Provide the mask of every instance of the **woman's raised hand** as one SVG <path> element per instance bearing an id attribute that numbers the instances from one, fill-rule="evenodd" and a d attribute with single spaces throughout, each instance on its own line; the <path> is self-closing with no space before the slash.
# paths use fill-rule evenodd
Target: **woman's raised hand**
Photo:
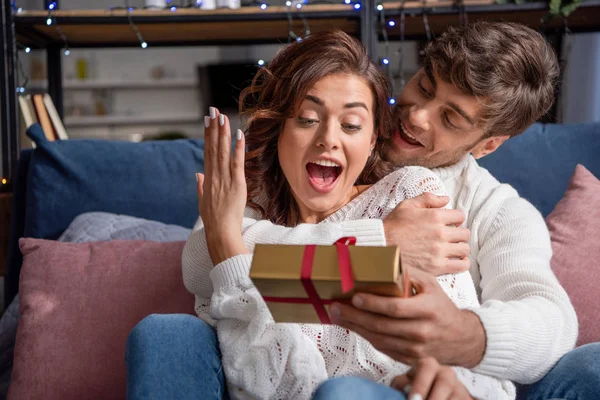
<path id="1" fill-rule="evenodd" d="M 244 133 L 240 129 L 236 133 L 235 149 L 231 155 L 231 136 L 229 119 L 215 108 L 210 106 L 209 115 L 204 117 L 205 127 L 204 160 L 205 174 L 197 174 L 198 180 L 199 211 L 203 221 L 207 242 L 208 250 L 214 265 L 218 264 L 233 256 L 248 253 L 241 234 L 242 223 L 247 196 L 247 190 L 244 171 L 245 142 Z"/>

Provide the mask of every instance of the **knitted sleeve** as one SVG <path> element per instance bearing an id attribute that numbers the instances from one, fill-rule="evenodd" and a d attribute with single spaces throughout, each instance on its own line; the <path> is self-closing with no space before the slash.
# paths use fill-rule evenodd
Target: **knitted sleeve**
<path id="1" fill-rule="evenodd" d="M 253 252 L 256 243 L 279 244 L 332 244 L 338 239 L 345 236 L 353 236 L 357 238 L 357 245 L 385 246 L 385 237 L 382 221 L 377 219 L 353 220 L 341 221 L 337 223 L 301 224 L 293 228 L 289 228 L 276 225 L 268 221 L 255 219 L 258 215 L 251 209 L 247 208 L 243 222 L 242 233 L 244 241 L 250 252 Z M 213 293 L 213 289 L 209 274 L 213 267 L 208 251 L 204 229 L 201 218 L 199 218 L 183 250 L 182 257 L 182 271 L 184 284 L 189 291 L 196 295 L 195 302 L 195 309 L 197 314 L 208 323 L 214 324 L 208 313 L 209 300 Z"/>
<path id="2" fill-rule="evenodd" d="M 217 322 L 217 331 L 230 398 L 238 399 L 242 398 L 265 399 L 288 399 L 309 400 L 317 386 L 328 377 L 323 357 L 316 344 L 303 334 L 299 324 L 275 324 L 261 296 L 252 283 L 249 276 L 252 255 L 241 255 L 229 259 L 218 265 L 209 273 L 214 289 L 211 304 L 211 314 Z"/>
<path id="3" fill-rule="evenodd" d="M 548 229 L 540 213 L 527 200 L 517 197 L 504 200 L 497 212 L 483 220 L 479 240 L 482 244 L 477 257 L 482 279 L 480 284 L 482 292 L 483 306 L 476 311 L 486 331 L 487 339 L 486 353 L 476 371 L 526 384 L 540 380 L 563 355 L 574 347 L 577 337 L 577 318 L 568 296 L 551 270 L 552 249 Z"/>

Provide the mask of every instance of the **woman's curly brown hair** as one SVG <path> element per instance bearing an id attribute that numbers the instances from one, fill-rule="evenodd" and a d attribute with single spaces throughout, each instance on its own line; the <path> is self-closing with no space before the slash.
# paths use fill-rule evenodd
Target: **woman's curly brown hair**
<path id="1" fill-rule="evenodd" d="M 245 169 L 248 192 L 248 206 L 259 212 L 262 217 L 280 225 L 293 226 L 300 223 L 298 208 L 279 163 L 277 147 L 279 134 L 283 131 L 285 121 L 295 116 L 307 92 L 320 80 L 330 75 L 343 74 L 358 76 L 367 82 L 374 95 L 374 131 L 378 138 L 375 148 L 355 184 L 373 184 L 392 171 L 391 165 L 383 161 L 380 156 L 383 144 L 381 139 L 392 131 L 391 109 L 388 103 L 390 88 L 388 79 L 369 58 L 364 47 L 358 40 L 339 30 L 334 30 L 314 34 L 285 48 L 277 54 L 268 67 L 262 67 L 257 73 L 250 87 L 243 90 L 240 96 L 239 109 L 241 116 L 247 118 L 245 124 L 247 152 L 245 162 Z"/>

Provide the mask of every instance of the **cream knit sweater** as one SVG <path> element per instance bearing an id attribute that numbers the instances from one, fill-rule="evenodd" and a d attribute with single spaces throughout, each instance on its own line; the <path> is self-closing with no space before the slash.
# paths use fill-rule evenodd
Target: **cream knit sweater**
<path id="1" fill-rule="evenodd" d="M 282 399 L 310 399 L 318 384 L 332 376 L 360 376 L 387 384 L 396 376 L 407 372 L 409 367 L 393 360 L 375 349 L 361 337 L 340 327 L 314 324 L 275 324 L 262 298 L 248 277 L 252 255 L 242 255 L 231 258 L 213 268 L 206 246 L 204 231 L 199 220 L 183 251 L 183 277 L 187 288 L 196 295 L 196 311 L 200 318 L 216 325 L 222 354 L 222 360 L 231 396 L 235 398 Z M 409 167 L 398 170 L 386 177 L 319 224 L 313 225 L 304 224 L 292 229 L 277 227 L 267 222 L 244 218 L 242 232 L 250 252 L 256 243 L 331 244 L 341 236 L 338 227 L 349 220 L 382 219 L 402 201 L 425 192 L 445 194 L 441 180 L 428 170 L 418 167 Z M 461 368 L 455 368 L 457 375 L 473 396 L 479 399 L 509 399 L 515 396 L 514 386 L 509 381 L 502 381 Z M 475 309 L 480 307 L 471 276 L 466 272 L 461 274 L 445 275 L 438 278 L 440 285 L 452 300 L 461 308 Z M 344 235 L 358 236 L 358 245 L 385 245 L 381 223 L 377 224 L 376 232 L 363 234 L 360 223 L 344 231 Z"/>

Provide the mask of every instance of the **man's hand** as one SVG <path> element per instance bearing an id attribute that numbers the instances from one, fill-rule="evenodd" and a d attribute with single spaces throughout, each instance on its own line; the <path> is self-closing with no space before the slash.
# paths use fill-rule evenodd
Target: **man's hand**
<path id="1" fill-rule="evenodd" d="M 465 221 L 465 214 L 459 210 L 442 209 L 449 201 L 448 197 L 437 196 L 429 193 L 424 193 L 414 198 L 403 201 L 384 219 L 383 223 L 387 244 L 399 246 L 402 256 L 402 265 L 421 269 L 436 276 L 449 273 L 456 273 L 468 270 L 470 266 L 469 258 L 470 248 L 468 244 L 470 233 L 468 229 L 459 226 Z"/>
<path id="2" fill-rule="evenodd" d="M 442 400 L 472 400 L 472 397 L 466 388 L 457 377 L 455 372 L 451 367 L 441 365 L 432 357 L 421 359 L 407 374 L 398 376 L 392 381 L 391 386 L 397 390 L 405 392 L 409 399 Z"/>
<path id="3" fill-rule="evenodd" d="M 460 310 L 444 292 L 433 275 L 413 268 L 409 270 L 410 281 L 418 294 L 408 298 L 385 297 L 364 293 L 354 294 L 351 305 L 337 303 L 331 306 L 332 322 L 355 332 L 371 343 L 375 348 L 396 360 L 411 365 L 417 360 L 426 357 L 433 357 L 443 364 L 473 368 L 481 362 L 485 351 L 486 343 L 485 331 L 477 315 L 467 310 Z"/>

